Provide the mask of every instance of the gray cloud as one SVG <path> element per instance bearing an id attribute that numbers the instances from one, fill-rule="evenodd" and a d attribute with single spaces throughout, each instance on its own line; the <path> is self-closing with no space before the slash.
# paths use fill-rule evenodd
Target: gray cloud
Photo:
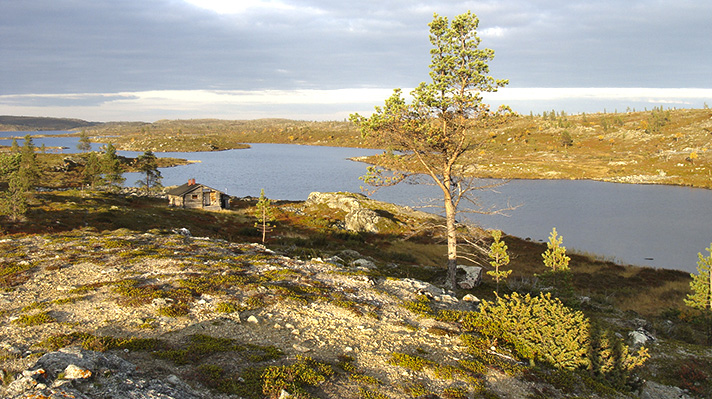
<path id="1" fill-rule="evenodd" d="M 155 90 L 230 90 L 378 88 L 413 87 L 427 78 L 429 60 L 427 26 L 434 12 L 452 17 L 469 9 L 479 16 L 483 45 L 497 51 L 491 70 L 495 77 L 510 79 L 511 87 L 710 87 L 712 25 L 707 21 L 712 12 L 712 3 L 691 0 L 583 1 L 544 0 L 470 1 L 356 0 L 351 2 L 282 0 L 285 8 L 254 7 L 237 14 L 218 14 L 179 0 L 24 0 L 3 2 L 0 18 L 0 95 L 32 93 L 109 93 Z"/>

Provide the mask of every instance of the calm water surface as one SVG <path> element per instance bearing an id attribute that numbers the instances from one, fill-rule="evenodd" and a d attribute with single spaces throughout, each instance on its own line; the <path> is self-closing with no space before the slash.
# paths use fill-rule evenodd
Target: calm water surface
<path id="1" fill-rule="evenodd" d="M 545 242 L 553 226 L 563 237 L 567 249 L 591 252 L 625 263 L 695 271 L 698 252 L 704 252 L 712 240 L 712 190 L 669 186 L 618 184 L 591 181 L 545 180 L 514 180 L 492 192 L 480 193 L 484 203 L 504 207 L 507 203 L 521 205 L 516 209 L 508 212 L 509 216 L 473 215 L 474 220 L 486 228 L 499 228 L 512 235 Z M 365 173 L 365 164 L 347 160 L 352 157 L 376 154 L 377 150 L 271 144 L 253 144 L 250 149 L 203 153 L 159 153 L 158 156 L 183 158 L 201 161 L 191 165 L 162 169 L 164 186 L 184 184 L 190 178 L 234 196 L 258 196 L 262 188 L 269 198 L 303 200 L 313 191 L 360 191 L 361 182 L 358 178 Z M 381 189 L 373 197 L 380 200 L 411 206 L 421 204 L 421 198 L 440 198 L 439 190 L 431 185 L 403 185 Z M 61 141 L 68 152 L 75 152 L 77 138 L 36 138 L 35 145 L 58 145 L 56 140 Z M 132 185 L 141 177 L 137 174 L 125 174 L 127 185 Z M 122 156 L 136 156 L 135 152 L 121 152 Z M 1 145 L 10 141 L 0 140 Z"/>

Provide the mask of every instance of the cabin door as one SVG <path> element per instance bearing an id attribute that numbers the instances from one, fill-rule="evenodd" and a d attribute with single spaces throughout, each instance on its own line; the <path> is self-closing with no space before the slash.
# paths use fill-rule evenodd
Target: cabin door
<path id="1" fill-rule="evenodd" d="M 210 206 L 211 204 L 211 196 L 209 192 L 204 192 L 203 195 L 203 202 L 204 206 Z"/>

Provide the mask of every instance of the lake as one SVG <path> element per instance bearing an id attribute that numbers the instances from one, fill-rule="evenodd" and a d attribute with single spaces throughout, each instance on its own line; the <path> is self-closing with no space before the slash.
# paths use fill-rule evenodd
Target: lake
<path id="1" fill-rule="evenodd" d="M 516 209 L 508 212 L 509 216 L 487 215 L 473 215 L 474 220 L 484 227 L 501 229 L 508 234 L 545 242 L 552 228 L 556 227 L 568 250 L 591 252 L 622 263 L 695 271 L 698 251 L 704 253 L 712 240 L 712 190 L 671 186 L 619 184 L 582 180 L 514 180 L 492 192 L 481 192 L 483 203 L 504 206 L 508 203 L 521 205 Z M 184 184 L 190 178 L 234 196 L 258 196 L 263 188 L 267 196 L 276 199 L 304 200 L 312 191 L 360 191 L 361 182 L 358 178 L 365 173 L 366 165 L 347 158 L 376 154 L 378 150 L 274 144 L 253 144 L 250 149 L 203 153 L 157 153 L 158 156 L 183 158 L 201 161 L 195 164 L 162 169 L 164 186 Z M 436 187 L 425 185 L 400 185 L 379 190 L 372 198 L 409 206 L 419 205 L 423 198 L 442 198 Z M 68 152 L 75 152 L 77 138 L 35 138 L 36 146 L 65 145 Z M 127 185 L 133 185 L 141 177 L 137 174 L 125 174 Z M 127 156 L 136 156 L 136 152 L 119 152 Z M 10 141 L 0 140 L 1 145 Z"/>

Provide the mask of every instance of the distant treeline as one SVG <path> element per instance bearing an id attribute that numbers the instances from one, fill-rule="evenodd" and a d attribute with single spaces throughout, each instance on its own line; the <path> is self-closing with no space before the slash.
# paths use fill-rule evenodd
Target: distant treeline
<path id="1" fill-rule="evenodd" d="M 12 116 L 0 116 L 0 130 L 11 131 L 32 131 L 65 130 L 71 130 L 102 125 L 98 122 L 91 122 L 79 119 L 62 118 L 42 117 Z"/>

